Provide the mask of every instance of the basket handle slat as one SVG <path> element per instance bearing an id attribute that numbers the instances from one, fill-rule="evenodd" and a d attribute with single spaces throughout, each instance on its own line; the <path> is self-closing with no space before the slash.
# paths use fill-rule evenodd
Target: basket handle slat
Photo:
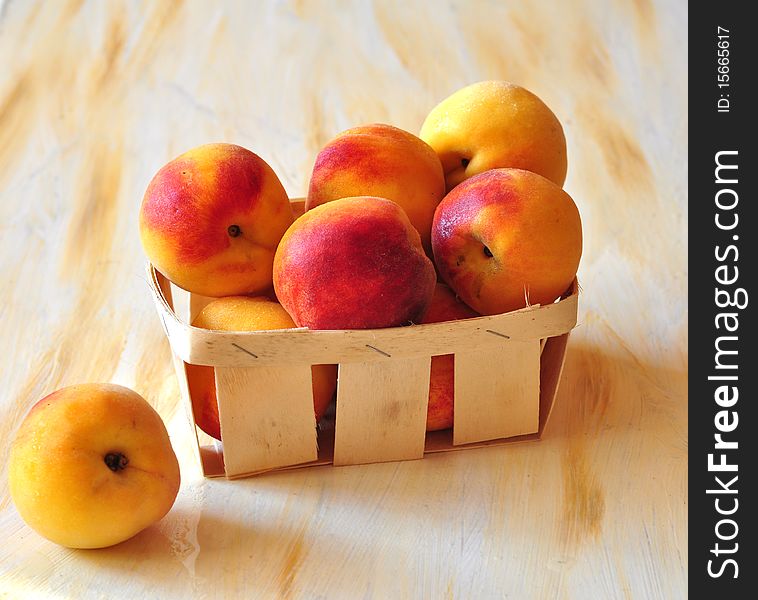
<path id="1" fill-rule="evenodd" d="M 347 465 L 423 458 L 424 448 L 431 358 L 427 356 L 401 359 L 386 358 L 377 362 L 339 364 L 339 373 L 336 412 L 334 458 L 334 465 Z"/>
<path id="2" fill-rule="evenodd" d="M 455 353 L 455 386 L 453 444 L 458 445 L 538 432 L 539 425 L 540 369 L 540 340 L 515 340 L 503 339 L 501 344 L 474 351 Z"/>
<path id="3" fill-rule="evenodd" d="M 294 365 L 286 367 L 216 367 L 215 373 L 225 468 L 227 477 L 313 461 L 318 457 L 315 419 L 312 390 L 312 374 L 310 365 Z"/>

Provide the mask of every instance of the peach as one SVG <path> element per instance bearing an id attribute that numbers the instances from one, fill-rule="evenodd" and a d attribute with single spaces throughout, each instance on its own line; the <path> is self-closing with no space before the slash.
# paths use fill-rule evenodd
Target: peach
<path id="1" fill-rule="evenodd" d="M 256 331 L 295 328 L 295 323 L 280 304 L 265 297 L 230 296 L 215 300 L 206 305 L 193 321 L 192 326 L 211 330 L 230 331 Z M 221 433 L 213 367 L 187 364 L 186 370 L 192 401 L 193 413 L 197 424 L 204 432 L 221 441 Z M 337 383 L 337 365 L 313 365 L 312 370 L 312 386 L 314 402 L 315 422 L 320 420 L 334 396 Z"/>
<path id="2" fill-rule="evenodd" d="M 271 287 L 273 258 L 277 244 L 294 217 L 286 192 L 276 175 L 265 161 L 247 149 L 231 144 L 208 144 L 193 149 L 166 164 L 150 182 L 142 202 L 139 221 L 141 240 L 145 253 L 154 266 L 176 285 L 191 292 L 212 297 L 259 293 Z"/>
<path id="3" fill-rule="evenodd" d="M 426 431 L 433 431 L 452 428 L 453 424 L 454 410 L 454 354 L 433 356 L 431 360 L 430 385 Z M 435 288 L 431 304 L 419 323 L 435 323 L 475 317 L 480 315 L 459 300 L 451 289 L 446 284 L 438 283 Z"/>
<path id="4" fill-rule="evenodd" d="M 419 235 L 400 206 L 390 200 L 371 197 L 353 197 L 333 201 L 309 210 L 296 220 L 283 236 L 274 260 L 274 289 L 279 300 L 297 325 L 317 329 L 357 329 L 391 327 L 416 322 L 425 311 L 432 298 L 436 277 L 434 266 L 424 252 Z"/>
<path id="5" fill-rule="evenodd" d="M 582 251 L 582 230 L 579 212 L 571 197 L 554 183 L 535 173 L 517 169 L 494 169 L 473 177 L 454 188 L 438 207 L 435 216 L 432 239 L 435 259 L 440 275 L 464 302 L 478 312 L 488 315 L 512 311 L 530 304 L 546 304 L 552 302 L 568 289 L 577 271 Z"/>
<path id="6" fill-rule="evenodd" d="M 180 485 L 179 466 L 162 419 L 146 400 L 130 389 L 111 384 L 83 384 L 63 388 L 47 396 L 34 405 L 22 423 L 12 444 L 8 466 L 10 492 L 14 503 L 24 521 L 41 535 L 60 545 L 75 548 L 95 548 L 109 546 L 124 541 L 163 517 L 173 505 Z"/>
<path id="7" fill-rule="evenodd" d="M 431 256 L 430 230 L 434 212 L 445 193 L 445 184 L 442 166 L 434 150 L 416 136 L 404 130 L 385 124 L 372 124 L 346 130 L 329 142 L 317 155 L 311 178 L 306 205 L 306 210 L 340 198 L 359 196 L 372 196 L 390 199 L 401 206 L 420 235 L 427 254 Z"/>
<path id="8" fill-rule="evenodd" d="M 565 180 L 567 169 L 566 142 L 561 124 L 555 115 L 536 95 L 521 87 L 505 81 L 483 81 L 462 88 L 438 104 L 427 116 L 420 131 L 420 137 L 436 151 L 443 165 L 448 191 L 469 177 L 494 168 L 519 168 L 535 172 L 562 186 Z"/>

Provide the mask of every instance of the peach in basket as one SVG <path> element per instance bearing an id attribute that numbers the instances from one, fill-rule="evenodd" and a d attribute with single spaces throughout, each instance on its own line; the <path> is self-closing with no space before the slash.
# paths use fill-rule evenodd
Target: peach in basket
<path id="1" fill-rule="evenodd" d="M 280 304 L 265 297 L 231 296 L 217 299 L 206 305 L 193 321 L 192 326 L 217 331 L 257 331 L 295 328 L 295 324 Z M 213 366 L 187 365 L 186 370 L 194 417 L 197 424 L 204 432 L 218 440 L 222 440 L 217 400 L 215 376 Z M 312 370 L 312 382 L 315 419 L 314 424 L 320 420 L 333 399 L 337 383 L 337 365 L 313 365 Z"/>

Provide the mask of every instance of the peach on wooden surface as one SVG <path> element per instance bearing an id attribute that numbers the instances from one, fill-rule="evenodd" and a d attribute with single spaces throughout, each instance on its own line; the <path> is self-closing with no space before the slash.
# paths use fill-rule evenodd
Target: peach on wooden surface
<path id="1" fill-rule="evenodd" d="M 551 303 L 567 290 L 577 271 L 582 251 L 582 230 L 579 212 L 571 197 L 553 182 L 535 173 L 517 169 L 494 169 L 473 177 L 453 188 L 436 210 L 432 237 L 435 261 L 441 276 L 464 302 L 481 314 L 491 315 L 515 310 L 529 305 Z"/>
<path id="2" fill-rule="evenodd" d="M 424 252 L 419 235 L 400 206 L 387 199 L 371 197 L 356 197 L 336 200 L 311 209 L 295 221 L 282 238 L 274 260 L 274 286 L 278 299 L 297 325 L 317 329 L 358 329 L 391 327 L 417 322 L 431 301 L 436 278 L 434 266 Z"/>
<path id="3" fill-rule="evenodd" d="M 562 187 L 565 180 L 567 169 L 566 141 L 561 124 L 552 111 L 533 93 L 512 83 L 494 80 L 475 83 L 456 91 L 430 111 L 421 128 L 420 137 L 436 151 L 443 165 L 448 191 L 469 177 L 494 168 L 518 168 L 536 172 Z"/>
<path id="4" fill-rule="evenodd" d="M 419 233 L 427 253 L 431 256 L 430 233 L 434 212 L 445 193 L 444 175 L 440 161 L 433 149 L 418 137 L 404 130 L 385 124 L 372 124 L 349 129 L 339 134 L 324 147 L 317 156 L 310 181 L 306 206 L 306 210 L 340 198 L 359 196 L 370 196 L 386 198 L 399 204 L 405 211 L 412 224 Z"/>
<path id="5" fill-rule="evenodd" d="M 426 431 L 433 431 L 451 428 L 453 424 L 454 412 L 454 354 L 433 356 L 431 360 L 430 385 Z M 445 284 L 437 283 L 431 303 L 420 321 L 421 324 L 445 322 L 475 317 L 480 315 L 459 300 L 451 289 Z"/>
<path id="6" fill-rule="evenodd" d="M 145 399 L 131 389 L 109 384 L 81 384 L 63 388 L 45 397 L 34 405 L 22 423 L 12 444 L 8 466 L 10 492 L 14 503 L 24 521 L 41 535 L 60 545 L 75 548 L 94 548 L 110 546 L 128 539 L 163 517 L 173 505 L 180 485 L 179 466 L 163 422 L 158 414 Z"/>
<path id="7" fill-rule="evenodd" d="M 142 202 L 139 219 L 141 240 L 145 253 L 154 266 L 179 287 L 201 295 L 214 297 L 261 292 L 272 286 L 272 263 L 277 244 L 294 218 L 286 192 L 276 175 L 266 162 L 251 151 L 236 145 L 219 143 L 203 145 L 186 152 L 160 169 L 149 184 Z"/>
<path id="8" fill-rule="evenodd" d="M 230 331 L 254 331 L 296 328 L 295 323 L 280 304 L 266 297 L 231 296 L 217 299 L 206 305 L 193 321 L 193 326 L 211 330 Z M 213 367 L 187 364 L 186 370 L 196 424 L 206 433 L 216 439 L 221 441 L 221 433 Z M 312 365 L 312 383 L 315 417 L 314 425 L 320 420 L 333 398 L 337 383 L 337 365 Z"/>

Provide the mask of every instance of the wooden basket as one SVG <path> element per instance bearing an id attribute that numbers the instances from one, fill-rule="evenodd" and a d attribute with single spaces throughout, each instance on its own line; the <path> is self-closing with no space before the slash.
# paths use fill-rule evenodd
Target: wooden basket
<path id="1" fill-rule="evenodd" d="M 303 328 L 285 330 L 246 332 L 211 331 L 190 326 L 189 322 L 210 299 L 190 294 L 178 288 L 150 265 L 148 269 L 150 287 L 172 352 L 185 408 L 198 437 L 197 454 L 206 476 L 236 478 L 276 469 L 328 464 L 348 465 L 422 458 L 427 453 L 539 439 L 550 415 L 562 369 L 569 332 L 576 324 L 578 300 L 577 281 L 558 302 L 503 314 L 450 322 L 371 330 L 314 331 Z M 425 433 L 431 356 L 455 354 L 454 430 Z M 217 442 L 195 427 L 185 364 L 214 366 L 223 443 Z M 335 420 L 315 428 L 310 368 L 315 364 L 339 364 Z M 180 319 L 175 308 L 183 302 L 186 314 Z"/>

